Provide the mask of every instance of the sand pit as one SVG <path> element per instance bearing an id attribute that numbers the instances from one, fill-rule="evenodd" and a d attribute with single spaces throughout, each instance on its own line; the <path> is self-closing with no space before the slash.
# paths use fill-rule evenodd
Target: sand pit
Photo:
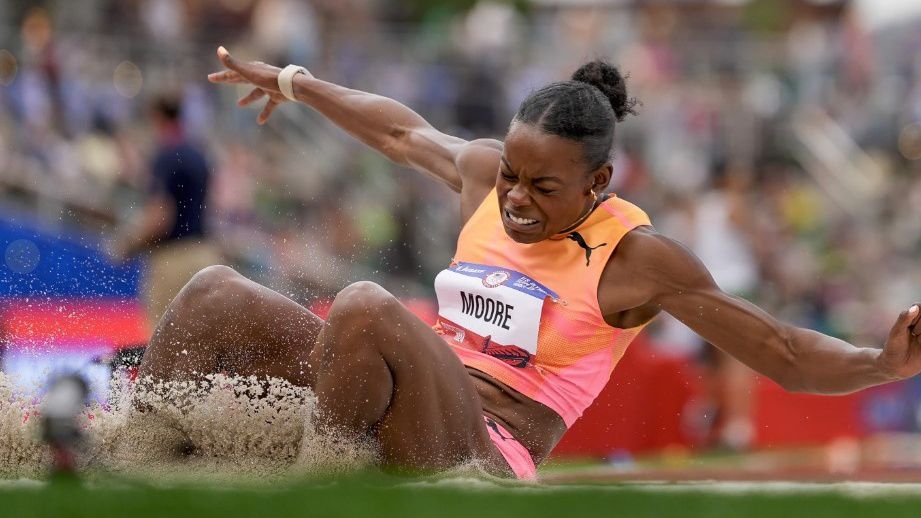
<path id="1" fill-rule="evenodd" d="M 311 391 L 279 379 L 261 379 L 209 375 L 197 382 L 143 383 L 113 382 L 110 399 L 106 404 L 93 403 L 79 418 L 85 438 L 77 463 L 86 471 L 173 480 L 182 478 L 198 482 L 228 478 L 265 482 L 293 475 L 349 471 L 376 463 L 376 455 L 371 447 L 315 433 L 313 424 L 316 401 Z M 40 400 L 18 392 L 6 376 L 0 372 L 0 479 L 39 478 L 45 473 L 50 460 L 47 448 L 40 442 Z"/>

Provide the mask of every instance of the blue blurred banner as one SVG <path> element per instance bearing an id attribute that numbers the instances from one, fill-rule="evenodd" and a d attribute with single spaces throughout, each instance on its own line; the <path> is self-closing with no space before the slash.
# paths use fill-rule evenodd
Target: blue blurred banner
<path id="1" fill-rule="evenodd" d="M 98 239 L 70 230 L 51 229 L 24 215 L 0 209 L 0 251 L 2 258 L 0 265 L 0 298 L 47 297 L 85 298 L 106 297 L 133 298 L 137 296 L 140 273 L 140 262 L 136 260 L 121 266 L 114 266 L 102 251 Z"/>

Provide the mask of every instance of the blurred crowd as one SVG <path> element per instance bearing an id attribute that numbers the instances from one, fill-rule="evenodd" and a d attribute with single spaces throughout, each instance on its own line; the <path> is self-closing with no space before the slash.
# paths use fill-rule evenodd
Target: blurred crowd
<path id="1" fill-rule="evenodd" d="M 449 262 L 458 230 L 455 195 L 422 176 L 390 165 L 302 106 L 284 106 L 266 127 L 255 124 L 256 110 L 235 108 L 234 101 L 246 91 L 208 84 L 204 75 L 219 68 L 213 50 L 222 43 L 240 58 L 305 65 L 319 78 L 392 97 L 410 106 L 443 131 L 465 137 L 501 137 L 520 100 L 532 89 L 566 77 L 585 60 L 604 56 L 629 73 L 628 88 L 641 102 L 639 113 L 619 126 L 613 191 L 647 209 L 658 229 L 693 248 L 724 289 L 752 300 L 780 318 L 864 344 L 881 344 L 896 314 L 921 294 L 921 269 L 914 267 L 921 241 L 921 16 L 872 21 L 862 3 L 796 0 L 732 2 L 633 2 L 317 0 L 53 0 L 30 2 L 12 0 L 0 5 L 0 191 L 5 203 L 18 204 L 46 219 L 76 221 L 97 236 L 127 222 L 143 198 L 153 149 L 148 103 L 159 91 L 181 92 L 184 128 L 210 156 L 215 174 L 209 207 L 213 235 L 241 270 L 302 302 L 329 296 L 351 280 L 372 279 L 404 297 L 430 297 L 433 275 Z M 696 354 L 700 340 L 679 324 L 664 318 L 655 331 L 668 354 Z"/>

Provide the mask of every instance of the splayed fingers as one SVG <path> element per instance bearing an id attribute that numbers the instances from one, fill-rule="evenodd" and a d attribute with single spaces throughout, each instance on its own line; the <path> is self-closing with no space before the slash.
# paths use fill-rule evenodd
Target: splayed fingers
<path id="1" fill-rule="evenodd" d="M 277 79 L 281 69 L 260 61 L 238 61 L 223 47 L 218 47 L 217 55 L 221 62 L 227 70 L 213 73 L 208 76 L 209 80 L 216 83 L 249 84 L 270 92 L 278 91 Z"/>
<path id="2" fill-rule="evenodd" d="M 237 101 L 238 106 L 243 107 L 247 106 L 264 97 L 267 95 L 265 90 L 258 88 L 254 88 L 251 92 Z"/>
<path id="3" fill-rule="evenodd" d="M 250 92 L 238 100 L 237 104 L 241 107 L 248 106 L 267 96 L 268 100 L 257 118 L 257 122 L 261 125 L 267 121 L 277 106 L 289 101 L 284 96 L 276 92 L 272 92 L 259 88 L 255 88 Z"/>
<path id="4" fill-rule="evenodd" d="M 921 333 L 921 309 L 917 303 L 901 313 L 890 331 L 889 337 L 879 358 L 881 369 L 899 378 L 905 378 L 913 376 L 921 372 Z"/>
<path id="5" fill-rule="evenodd" d="M 257 123 L 261 125 L 266 123 L 275 109 L 282 102 L 278 100 L 273 96 L 270 96 L 270 98 L 257 118 Z"/>
<path id="6" fill-rule="evenodd" d="M 232 70 L 226 70 L 224 71 L 212 73 L 207 76 L 209 81 L 215 83 L 241 84 L 250 83 L 247 79 L 241 76 L 239 72 Z"/>
<path id="7" fill-rule="evenodd" d="M 267 101 L 257 118 L 257 124 L 264 124 L 271 116 L 277 106 L 288 101 L 278 90 L 278 75 L 282 69 L 259 61 L 246 62 L 237 60 L 222 46 L 217 49 L 217 55 L 221 62 L 227 69 L 209 74 L 208 78 L 212 83 L 233 84 L 247 84 L 255 87 L 249 93 L 238 100 L 237 105 L 243 107 L 248 106 L 266 97 Z"/>

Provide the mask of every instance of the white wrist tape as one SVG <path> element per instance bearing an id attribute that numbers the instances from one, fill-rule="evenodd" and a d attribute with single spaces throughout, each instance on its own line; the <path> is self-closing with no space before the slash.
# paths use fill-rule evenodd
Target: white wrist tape
<path id="1" fill-rule="evenodd" d="M 292 101 L 296 101 L 293 90 L 293 80 L 295 75 L 301 73 L 309 76 L 309 72 L 303 67 L 289 63 L 279 74 L 277 80 L 279 89 L 285 97 Z"/>

